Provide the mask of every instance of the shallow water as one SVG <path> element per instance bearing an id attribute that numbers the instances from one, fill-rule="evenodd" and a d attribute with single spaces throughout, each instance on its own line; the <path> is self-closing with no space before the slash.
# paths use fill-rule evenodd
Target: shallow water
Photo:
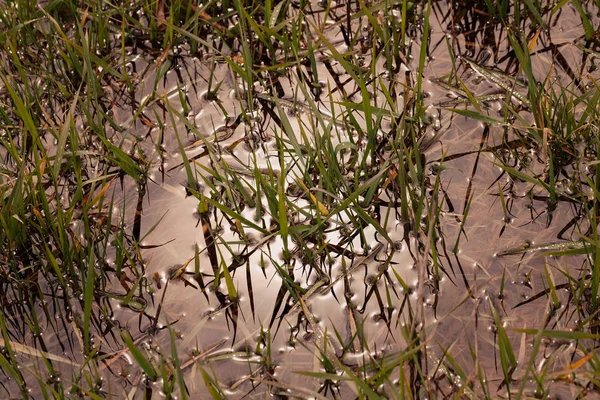
<path id="1" fill-rule="evenodd" d="M 231 253 L 247 254 L 232 274 L 240 298 L 234 304 L 220 298 L 228 292 L 225 282 L 215 287 L 212 283 L 213 268 L 197 208 L 199 202 L 193 197 L 188 197 L 183 186 L 187 180 L 185 168 L 181 164 L 177 133 L 186 147 L 190 141 L 200 142 L 184 134 L 186 128 L 178 121 L 174 127 L 167 121 L 162 138 L 163 161 L 158 157 L 156 149 L 146 135 L 144 148 L 155 166 L 150 171 L 151 180 L 145 189 L 140 235 L 142 250 L 146 280 L 151 283 L 152 300 L 144 312 L 156 316 L 158 303 L 161 307 L 159 327 L 169 323 L 178 335 L 177 350 L 184 364 L 193 353 L 213 349 L 206 357 L 224 356 L 222 361 L 209 362 L 220 382 L 230 386 L 232 396 L 247 394 L 251 387 L 247 375 L 258 373 L 265 378 L 264 372 L 247 361 L 262 359 L 251 354 L 258 351 L 260 333 L 271 327 L 271 379 L 316 391 L 320 383 L 295 374 L 296 370 L 321 371 L 314 354 L 314 338 L 323 332 L 339 335 L 344 344 L 354 341 L 356 354 L 344 357 L 348 365 L 361 365 L 375 355 L 392 354 L 402 348 L 402 337 L 392 328 L 402 320 L 398 308 L 404 300 L 418 301 L 414 294 L 405 293 L 391 273 L 385 272 L 386 285 L 376 277 L 383 262 L 391 266 L 416 293 L 417 273 L 405 243 L 398 250 L 390 249 L 364 267 L 357 268 L 350 279 L 341 279 L 344 268 L 352 268 L 353 260 L 333 254 L 329 261 L 307 264 L 306 255 L 295 253 L 289 270 L 298 286 L 308 288 L 326 278 L 325 283 L 338 280 L 328 292 L 313 297 L 306 305 L 315 319 L 316 326 L 301 318 L 296 305 L 291 312 L 273 308 L 281 299 L 282 280 L 274 266 L 284 266 L 281 239 L 276 237 L 267 241 L 264 234 L 246 227 L 245 233 L 255 244 L 249 247 L 242 244 L 223 214 L 213 209 L 210 213 L 211 228 L 218 232 L 220 262 L 235 266 Z M 271 165 L 276 174 L 281 172 L 277 166 L 278 148 L 273 137 L 282 135 L 266 108 L 277 105 L 264 102 L 254 105 L 257 118 L 251 127 L 241 122 L 227 139 L 213 143 L 222 154 L 219 161 L 203 156 L 194 162 L 209 169 L 195 168 L 203 193 L 210 196 L 207 183 L 200 176 L 210 175 L 210 169 L 227 167 L 247 170 L 254 162 L 259 169 Z M 199 133 L 210 140 L 213 132 L 227 124 L 224 114 L 230 116 L 229 124 L 241 110 L 250 106 L 237 99 L 243 96 L 228 77 L 232 73 L 223 65 L 216 66 L 213 79 L 222 82 L 215 100 L 206 101 L 208 65 L 190 57 L 185 63 L 194 63 L 195 84 L 176 82 L 187 89 L 187 119 L 197 127 Z M 293 131 L 308 130 L 315 118 L 303 110 L 286 107 L 285 99 L 306 103 L 298 81 L 294 79 L 280 82 L 284 91 L 281 102 Z M 134 226 L 139 193 L 132 181 L 114 192 L 125 204 L 115 206 L 114 215 L 120 215 L 125 206 L 126 226 Z M 357 259 L 368 248 L 380 247 L 373 228 L 364 230 L 365 242 L 355 239 L 352 247 Z M 330 116 L 342 113 L 339 107 L 326 107 L 339 101 L 327 95 L 324 105 L 319 107 L 326 125 Z M 403 227 L 393 216 L 384 227 L 395 241 L 402 241 Z M 202 293 L 194 276 L 194 255 L 196 246 L 201 252 L 198 256 L 199 272 L 204 275 L 206 290 Z M 255 209 L 245 206 L 241 216 L 269 227 L 269 218 L 258 218 Z M 321 63 L 317 71 L 322 89 L 336 84 Z M 386 307 L 387 315 L 381 315 L 382 290 L 395 290 L 393 302 Z M 170 85 L 170 75 L 175 82 L 175 72 L 168 72 L 166 82 L 161 80 L 157 92 L 174 92 L 177 87 Z M 335 143 L 345 143 L 348 132 L 330 124 Z M 115 313 L 115 319 L 125 321 L 130 317 L 130 329 L 137 317 L 124 309 Z M 160 332 L 153 340 L 165 351 L 169 351 L 168 335 Z M 180 280 L 168 280 L 173 269 L 188 264 Z M 286 191 L 301 170 L 287 170 Z M 341 243 L 342 238 L 334 229 L 326 238 L 331 244 Z M 235 143 L 257 134 L 259 143 Z M 172 94 L 173 107 L 183 112 L 178 96 Z M 121 111 L 124 125 L 128 122 L 128 114 L 118 106 L 115 115 Z M 199 395 L 206 387 L 188 387 L 192 394 Z M 339 389 L 341 397 L 352 391 L 343 383 Z M 297 206 L 309 208 L 309 203 L 298 196 Z M 145 130 L 133 128 L 130 133 L 141 138 Z M 363 354 L 362 343 L 368 343 L 372 355 Z M 141 103 L 148 94 L 143 90 L 135 96 Z M 252 186 L 256 184 L 252 176 L 241 176 Z M 192 367 L 184 373 L 190 377 L 199 373 Z M 336 220 L 331 226 L 343 226 L 350 221 Z M 351 82 L 344 87 L 347 92 L 356 91 Z M 362 128 L 365 123 L 358 112 L 355 116 Z M 252 349 L 248 355 L 238 353 L 244 348 Z M 361 338 L 356 337 L 357 325 L 361 325 Z M 191 159 L 198 151 L 190 150 L 186 154 Z M 334 340 L 334 347 L 340 350 L 342 344 Z M 151 72 L 157 68 L 138 66 Z M 355 95 L 352 100 L 360 103 L 360 96 Z M 157 134 L 150 132 L 153 142 Z M 153 82 L 151 73 L 146 81 Z M 284 303 L 291 300 L 285 294 Z"/>
<path id="2" fill-rule="evenodd" d="M 559 238 L 579 239 L 577 229 L 562 230 L 581 212 L 572 202 L 560 201 L 550 214 L 546 191 L 526 181 L 509 177 L 498 165 L 525 166 L 530 174 L 543 174 L 547 165 L 538 143 L 517 143 L 518 135 L 512 127 L 488 125 L 452 112 L 449 108 L 468 109 L 460 100 L 465 87 L 476 97 L 506 94 L 502 87 L 460 60 L 463 56 L 483 67 L 524 79 L 504 29 L 487 17 L 439 2 L 432 5 L 429 47 L 422 88 L 428 125 L 423 126 L 425 165 L 431 183 L 439 176 L 439 223 L 436 227 L 437 263 L 420 269 L 418 255 L 424 238 L 408 234 L 395 206 L 365 206 L 366 213 L 382 217 L 377 220 L 392 240 L 389 244 L 373 226 L 365 226 L 360 235 L 348 239 L 348 230 L 357 214 L 351 210 L 331 217 L 325 237 L 307 243 L 288 242 L 291 256 L 288 261 L 266 190 L 257 179 L 277 182 L 282 173 L 281 187 L 296 208 L 288 207 L 290 226 L 308 228 L 317 222 L 308 217 L 315 208 L 296 180 L 307 173 L 297 153 L 282 151 L 281 140 L 322 146 L 321 137 L 330 135 L 332 146 L 360 148 L 360 132 L 376 131 L 379 138 L 390 134 L 394 125 L 390 115 L 371 122 L 358 107 L 350 111 L 343 102 L 362 103 L 361 90 L 341 64 L 331 60 L 332 49 L 322 45 L 314 49 L 316 66 L 292 66 L 269 87 L 253 87 L 263 97 L 247 98 L 248 88 L 229 65 L 210 53 L 194 58 L 185 44 L 165 59 L 132 52 L 126 67 L 138 82 L 131 97 L 116 82 L 105 88 L 113 119 L 124 131 L 113 132 L 113 142 L 136 155 L 149 168 L 148 182 L 143 186 L 128 177 L 112 185 L 107 196 L 114 198 L 113 215 L 124 216 L 125 233 L 139 241 L 138 277 L 128 270 L 126 285 L 111 275 L 103 298 L 116 327 L 129 330 L 150 358 L 173 354 L 171 334 L 191 398 L 209 398 L 199 368 L 210 371 L 230 398 L 259 398 L 289 392 L 301 397 L 324 389 L 322 381 L 296 372 L 326 372 L 319 351 L 325 346 L 352 370 L 370 373 L 371 363 L 398 357 L 409 347 L 404 329 L 413 323 L 407 309 L 419 310 L 430 358 L 424 360 L 424 370 L 439 382 L 440 394 L 457 388 L 444 381 L 435 361 L 448 349 L 470 380 L 477 382 L 477 365 L 483 369 L 495 397 L 507 395 L 498 359 L 495 313 L 499 314 L 519 362 L 512 378 L 523 377 L 534 339 L 510 328 L 571 330 L 580 322 L 568 290 L 559 290 L 560 308 L 550 313 L 548 295 L 519 306 L 547 288 L 546 267 L 558 286 L 566 282 L 561 270 L 578 277 L 582 268 L 589 268 L 584 257 L 541 257 L 537 254 L 498 256 L 500 252 L 528 242 L 532 245 L 556 242 Z M 579 90 L 590 90 L 598 73 L 584 51 L 583 28 L 577 12 L 569 3 L 546 30 L 526 26 L 534 75 L 541 82 L 550 75 L 548 85 L 572 85 L 574 76 L 582 76 Z M 384 108 L 387 100 L 381 88 L 397 85 L 399 104 L 410 95 L 418 69 L 423 24 L 411 26 L 413 44 L 404 64 L 391 76 L 382 56 L 372 59 L 369 23 L 364 17 L 351 20 L 352 31 L 365 33 L 364 48 L 346 48 L 342 24 L 332 20 L 324 33 L 336 52 L 352 54 L 352 64 L 374 68 L 379 83 L 369 86 L 369 104 Z M 111 357 L 105 376 L 108 393 L 142 399 L 147 386 L 157 399 L 165 382 L 146 383 L 128 351 L 121 351 L 118 338 L 97 333 L 96 338 Z M 568 367 L 577 351 L 573 343 L 548 342 L 534 364 L 541 367 L 549 363 L 553 373 Z M 215 199 L 244 218 L 242 233 L 234 218 L 212 205 L 206 211 L 185 186 L 192 186 L 198 194 Z M 487 98 L 480 104 L 490 118 L 504 120 L 504 100 Z M 331 397 L 350 398 L 356 395 L 353 383 L 339 380 Z M 80 364 L 84 361 L 71 344 L 54 353 Z M 314 2 L 309 20 L 319 27 L 325 17 L 321 4 Z M 72 343 L 67 328 L 57 328 L 48 342 Z M 567 396 L 576 392 L 572 384 L 557 381 L 552 393 Z M 116 268 L 120 250 L 112 243 L 104 267 Z M 514 82 L 513 107 L 520 110 L 519 97 L 528 91 Z M 329 17 L 345 23 L 345 6 L 340 2 Z M 125 305 L 122 297 L 136 282 L 136 302 Z M 232 299 L 223 268 L 229 270 L 239 298 Z M 463 85 L 452 90 L 440 83 L 453 74 Z M 531 114 L 523 107 L 516 125 L 535 122 Z M 571 173 L 588 160 L 581 157 L 564 168 Z M 307 27 L 307 37 L 320 44 L 320 32 Z M 507 222 L 499 192 L 504 196 L 510 216 Z M 280 390 L 259 382 L 274 381 L 284 385 Z M 191 183 L 182 150 L 191 162 Z M 301 302 L 291 298 L 302 291 L 306 295 Z M 352 121 L 350 130 L 336 122 Z M 326 252 L 318 248 L 320 242 L 329 245 Z M 386 390 L 394 390 L 394 382 L 386 382 Z M 481 387 L 475 386 L 475 396 L 483 395 Z M 350 155 L 340 152 L 341 163 Z M 390 202 L 383 191 L 378 198 Z M 342 190 L 325 195 L 341 196 Z M 312 101 L 319 112 L 310 111 Z"/>

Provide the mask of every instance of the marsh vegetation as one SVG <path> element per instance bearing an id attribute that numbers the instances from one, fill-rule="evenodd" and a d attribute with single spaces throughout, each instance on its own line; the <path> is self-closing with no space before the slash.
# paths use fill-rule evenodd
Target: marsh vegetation
<path id="1" fill-rule="evenodd" d="M 597 220 L 600 216 L 598 75 L 600 3 L 592 1 L 296 1 L 219 0 L 197 4 L 190 0 L 70 1 L 25 2 L 8 0 L 0 4 L 0 391 L 2 398 L 449 398 L 570 398 L 599 396 L 600 257 Z"/>

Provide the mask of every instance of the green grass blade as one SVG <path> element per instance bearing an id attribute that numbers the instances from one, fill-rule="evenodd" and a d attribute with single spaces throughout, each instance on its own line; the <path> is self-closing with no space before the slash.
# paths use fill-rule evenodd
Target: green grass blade
<path id="1" fill-rule="evenodd" d="M 124 342 L 134 358 L 146 375 L 150 381 L 155 381 L 158 376 L 157 372 L 149 361 L 144 356 L 139 349 L 134 343 L 132 338 L 129 332 L 125 330 L 121 332 L 121 337 Z"/>

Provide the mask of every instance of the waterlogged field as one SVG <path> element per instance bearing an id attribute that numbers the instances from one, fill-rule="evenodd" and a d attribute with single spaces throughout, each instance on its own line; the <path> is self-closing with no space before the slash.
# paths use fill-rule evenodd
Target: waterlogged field
<path id="1" fill-rule="evenodd" d="M 9 1 L 0 4 L 0 390 L 2 398 L 457 398 L 600 398 L 599 320 L 600 300 L 598 108 L 599 4 L 592 1 L 521 2 L 283 1 L 152 1 L 124 3 L 51 1 L 40 3 Z"/>

